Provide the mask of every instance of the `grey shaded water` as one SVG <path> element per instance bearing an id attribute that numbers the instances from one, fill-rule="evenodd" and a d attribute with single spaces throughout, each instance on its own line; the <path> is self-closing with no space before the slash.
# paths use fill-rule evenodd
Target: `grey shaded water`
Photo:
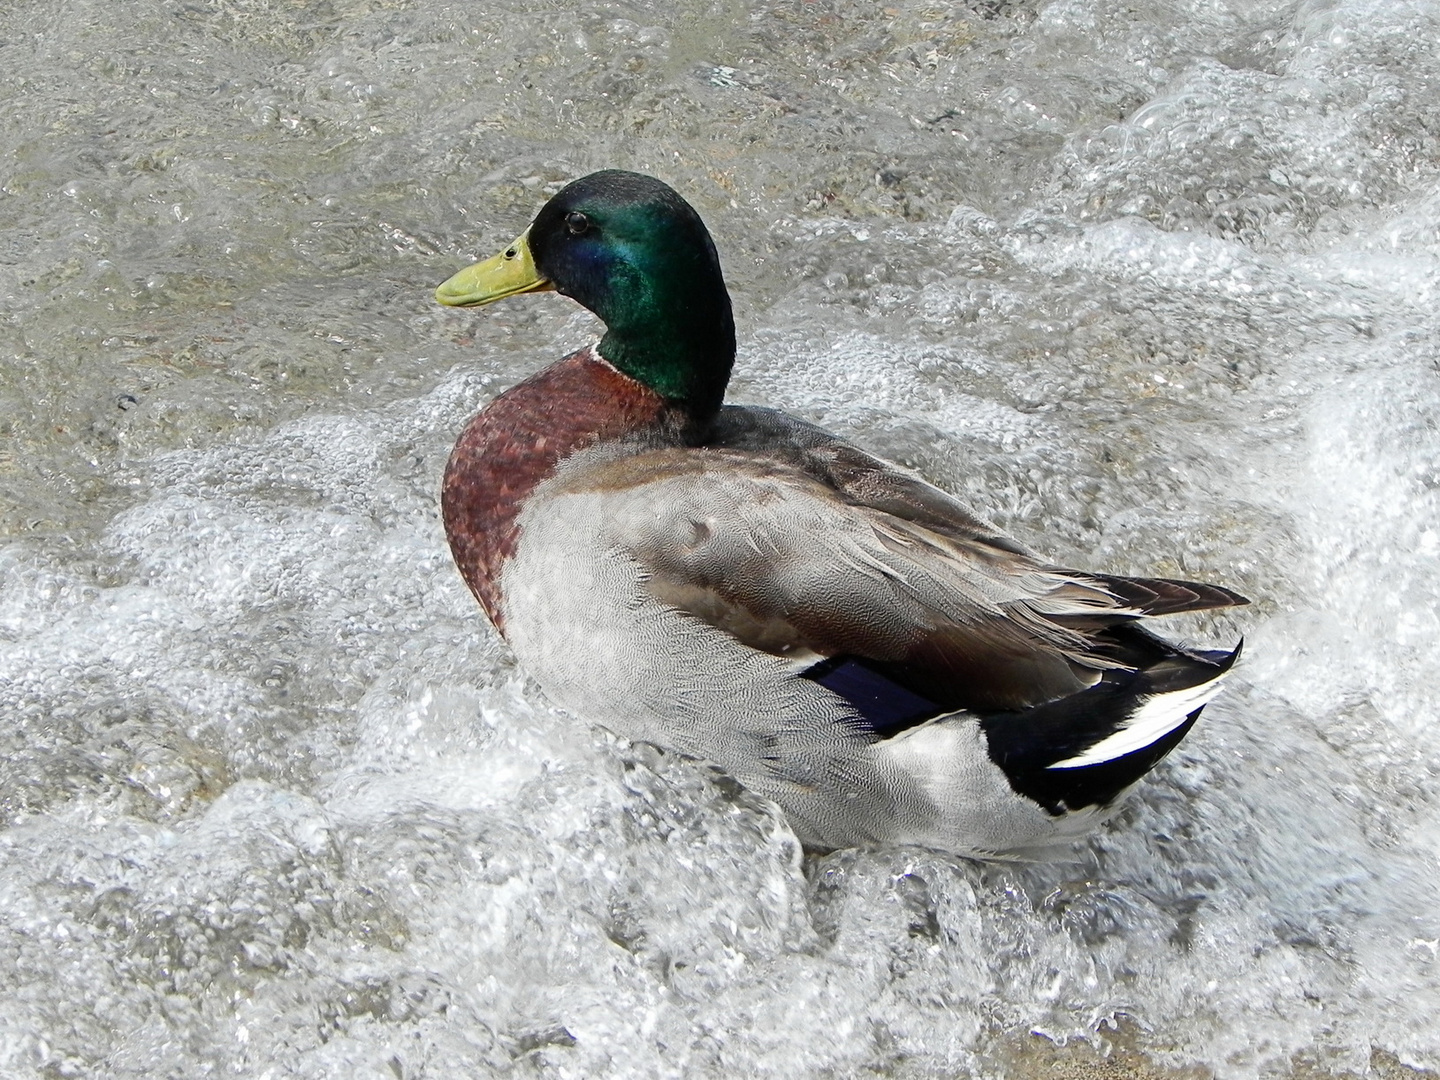
<path id="1" fill-rule="evenodd" d="M 0 33 L 0 530 L 0 1075 L 17 1077 L 994 1076 L 1032 1071 L 1031 1048 L 1079 1040 L 1229 1077 L 1440 1066 L 1440 779 L 1440 367 L 1440 5 L 1395 0 L 863 3 L 532 3 L 16 0 Z M 438 309 L 429 292 L 455 268 L 506 243 L 561 183 L 600 166 L 649 171 L 675 184 L 710 222 L 733 288 L 742 340 L 732 398 L 784 407 L 917 468 L 1056 560 L 1097 569 L 1215 579 L 1255 598 L 1251 609 L 1173 627 L 1196 642 L 1248 641 L 1242 674 L 1114 824 L 1055 864 L 986 867 L 915 850 L 847 851 L 804 864 L 783 819 L 702 766 L 618 741 L 552 710 L 491 632 L 452 567 L 435 508 L 447 447 L 480 403 L 597 331 L 592 318 L 556 296 L 523 297 L 480 313 Z"/>

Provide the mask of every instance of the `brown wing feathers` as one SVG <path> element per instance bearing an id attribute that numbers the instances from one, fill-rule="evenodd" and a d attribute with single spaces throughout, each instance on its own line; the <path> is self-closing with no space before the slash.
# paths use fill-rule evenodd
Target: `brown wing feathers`
<path id="1" fill-rule="evenodd" d="M 630 484 L 606 487 L 629 494 L 617 511 L 618 538 L 646 568 L 652 594 L 757 649 L 811 665 L 829 658 L 852 657 L 947 709 L 1008 710 L 1025 708 L 1087 689 L 1109 671 L 1134 670 L 1178 654 L 1133 624 L 1143 616 L 1212 609 L 1246 602 L 1231 591 L 1199 583 L 1081 573 L 1044 564 L 970 514 L 941 490 L 792 419 L 758 410 L 747 428 L 745 410 L 726 409 L 732 430 L 727 442 L 707 449 L 644 451 L 608 468 L 624 468 Z"/>
<path id="2" fill-rule="evenodd" d="M 1088 575 L 1139 615 L 1155 616 L 1216 609 L 1249 604 L 1248 599 L 1228 589 L 1207 584 L 1180 580 L 1097 575 Z"/>

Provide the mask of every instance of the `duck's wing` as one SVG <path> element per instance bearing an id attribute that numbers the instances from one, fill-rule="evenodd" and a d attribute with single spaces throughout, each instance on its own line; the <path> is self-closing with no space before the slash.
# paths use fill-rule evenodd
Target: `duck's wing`
<path id="1" fill-rule="evenodd" d="M 1186 611 L 1184 592 L 1195 594 L 1190 607 L 1216 606 L 1216 598 L 1184 585 L 1105 578 L 1048 565 L 1009 542 L 936 489 L 828 436 L 809 447 L 799 439 L 760 439 L 753 431 L 700 448 L 663 448 L 630 455 L 571 472 L 564 484 L 606 492 L 609 541 L 622 547 L 644 567 L 647 586 L 663 602 L 725 631 L 744 646 L 795 659 L 798 671 L 856 702 L 871 692 L 885 699 L 860 708 L 878 732 L 897 730 L 945 710 L 1014 711 L 1063 698 L 1098 684 L 1104 673 L 1165 660 L 1166 649 L 1145 634 L 1132 643 L 1107 634 L 1107 628 L 1137 619 L 1153 604 Z"/>
<path id="2" fill-rule="evenodd" d="M 978 542 L 989 548 L 1020 555 L 1028 554 L 1025 548 L 976 515 L 955 498 L 911 472 L 864 451 L 829 432 L 774 409 L 745 406 L 726 406 L 720 411 L 706 445 L 741 451 L 794 469 L 833 489 L 844 500 L 883 511 L 957 540 Z"/>
<path id="3" fill-rule="evenodd" d="M 750 452 L 783 463 L 834 489 L 845 501 L 876 509 L 957 541 L 1020 556 L 1030 556 L 1027 549 L 978 516 L 952 496 L 913 473 L 866 452 L 820 428 L 772 409 L 729 405 L 722 409 L 709 445 Z M 1154 616 L 1248 604 L 1248 599 L 1222 587 L 1181 580 L 1084 574 L 1078 576 L 1102 584 L 1137 615 Z"/>

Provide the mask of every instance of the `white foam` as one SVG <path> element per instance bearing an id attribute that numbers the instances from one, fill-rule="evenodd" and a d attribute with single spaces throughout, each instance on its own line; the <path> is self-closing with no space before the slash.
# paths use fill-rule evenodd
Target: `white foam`
<path id="1" fill-rule="evenodd" d="M 8 12 L 0 359 L 0 763 L 0 1072 L 9 1075 L 479 1076 L 1002 1075 L 993 1040 L 1107 1040 L 1118 1017 L 1161 1063 L 1247 1080 L 1314 1060 L 1321 1071 L 1370 1071 L 1372 1050 L 1440 1067 L 1434 885 L 1440 837 L 1435 355 L 1440 193 L 1424 133 L 1439 109 L 1435 5 L 1389 0 L 1296 3 L 1097 5 L 856 5 L 837 21 L 812 4 L 675 14 L 673 5 L 541 10 L 478 28 L 449 5 L 266 6 L 73 3 L 66 9 L 24 0 Z M 511 239 L 560 180 L 614 164 L 661 174 L 690 195 L 715 230 L 742 328 L 736 398 L 788 408 L 907 461 L 1055 560 L 1103 571 L 1212 579 L 1252 595 L 1251 608 L 1176 624 L 1176 632 L 1219 647 L 1247 634 L 1246 659 L 1194 730 L 1109 826 L 1062 861 L 990 869 L 916 850 L 843 851 L 803 868 L 775 813 L 692 764 L 617 743 L 553 711 L 489 630 L 450 563 L 435 508 L 447 448 L 470 409 L 595 330 L 563 297 L 522 297 L 479 313 L 433 309 L 427 291 L 461 263 Z"/>

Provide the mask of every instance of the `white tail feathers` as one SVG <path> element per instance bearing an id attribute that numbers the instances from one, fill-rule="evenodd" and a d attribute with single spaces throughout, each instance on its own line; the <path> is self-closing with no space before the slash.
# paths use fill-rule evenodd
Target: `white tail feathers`
<path id="1" fill-rule="evenodd" d="M 1140 750 L 1157 741 L 1183 723 L 1196 710 L 1203 706 L 1218 694 L 1227 673 L 1223 672 L 1214 679 L 1185 689 L 1143 697 L 1122 728 L 1076 755 L 1050 765 L 1047 769 L 1069 769 L 1101 764 Z"/>

